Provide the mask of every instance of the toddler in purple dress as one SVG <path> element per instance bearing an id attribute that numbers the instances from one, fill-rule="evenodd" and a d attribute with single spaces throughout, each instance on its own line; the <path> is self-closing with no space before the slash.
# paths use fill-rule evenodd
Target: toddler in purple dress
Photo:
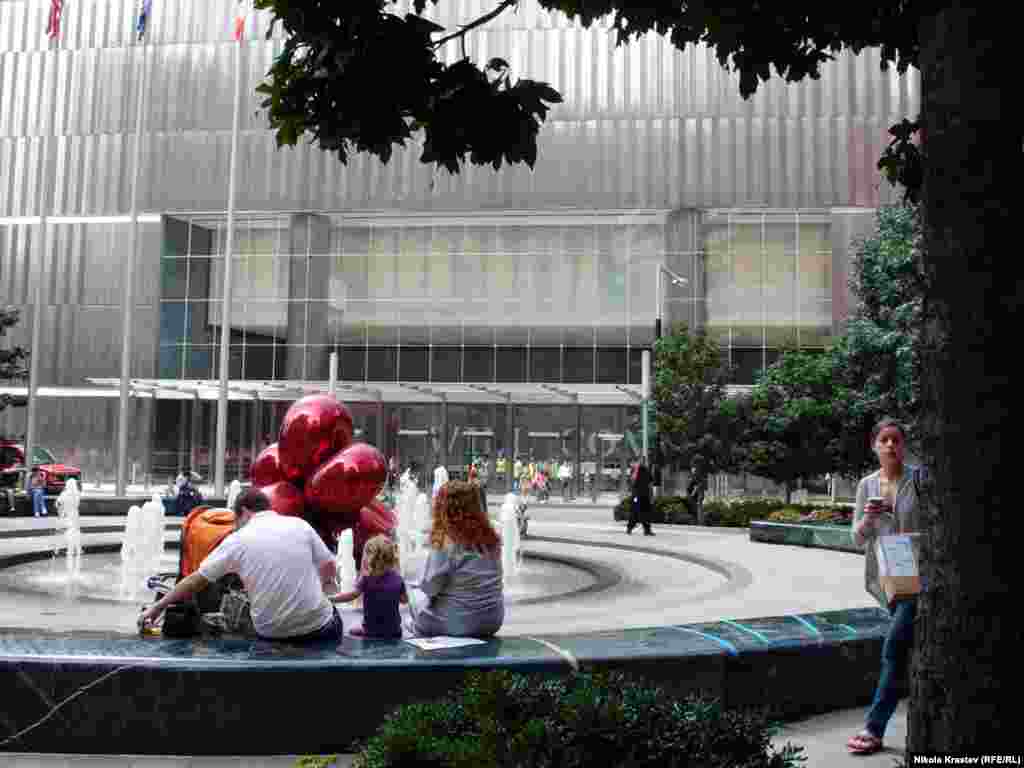
<path id="1" fill-rule="evenodd" d="M 331 602 L 349 602 L 362 595 L 364 599 L 364 625 L 351 630 L 352 636 L 398 639 L 402 638 L 402 629 L 399 604 L 408 602 L 405 584 L 398 570 L 398 554 L 396 545 L 385 535 L 376 535 L 367 541 L 363 553 L 361 573 L 352 591 L 330 596 Z"/>

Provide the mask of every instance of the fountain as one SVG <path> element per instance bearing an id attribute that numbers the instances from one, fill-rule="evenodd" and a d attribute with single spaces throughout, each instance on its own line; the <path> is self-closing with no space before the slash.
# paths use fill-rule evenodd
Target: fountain
<path id="1" fill-rule="evenodd" d="M 518 499 L 517 494 L 511 492 L 506 494 L 501 510 L 500 517 L 502 544 L 503 583 L 507 586 L 512 583 L 517 582 L 521 568 L 522 552 L 519 525 L 516 510 Z"/>
<path id="2" fill-rule="evenodd" d="M 396 500 L 397 524 L 396 532 L 399 554 L 400 570 L 405 578 L 410 574 L 411 561 L 415 551 L 417 542 L 414 536 L 415 520 L 415 503 L 418 493 L 417 483 L 407 474 L 403 476 L 398 499 Z"/>
<path id="3" fill-rule="evenodd" d="M 121 596 L 127 598 L 134 597 L 145 584 L 149 576 L 156 574 L 159 570 L 164 548 L 164 533 L 165 517 L 164 506 L 159 494 L 154 493 L 153 497 L 140 508 L 134 505 L 129 509 L 124 538 L 121 551 Z"/>
<path id="4" fill-rule="evenodd" d="M 72 478 L 67 481 L 64 489 L 58 497 L 56 504 L 58 517 L 58 529 L 54 551 L 55 558 L 63 547 L 66 553 L 67 575 L 69 585 L 81 575 L 81 557 L 82 553 L 81 530 L 79 511 L 81 496 L 76 479 Z"/>
<path id="5" fill-rule="evenodd" d="M 230 483 L 228 491 L 226 504 L 226 508 L 233 511 L 234 509 L 234 503 L 237 498 L 242 492 L 242 486 L 239 480 L 235 479 Z"/>
<path id="6" fill-rule="evenodd" d="M 338 549 L 336 557 L 336 562 L 338 578 L 338 591 L 347 592 L 354 588 L 357 576 L 354 559 L 354 533 L 352 529 L 346 529 L 338 536 Z"/>

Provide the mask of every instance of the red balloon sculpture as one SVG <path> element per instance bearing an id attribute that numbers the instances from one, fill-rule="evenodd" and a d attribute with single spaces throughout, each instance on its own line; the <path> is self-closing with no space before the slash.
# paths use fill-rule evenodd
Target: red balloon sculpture
<path id="1" fill-rule="evenodd" d="M 310 477 L 305 486 L 305 497 L 307 505 L 315 507 L 327 518 L 352 518 L 352 525 L 358 518 L 360 511 L 376 497 L 386 480 L 386 466 L 383 455 L 373 446 L 363 443 L 355 443 L 331 458 Z"/>
<path id="2" fill-rule="evenodd" d="M 250 470 L 250 476 L 254 487 L 262 488 L 286 479 L 279 462 L 278 443 L 273 443 L 262 450 L 253 463 Z"/>
<path id="3" fill-rule="evenodd" d="M 363 507 L 360 511 L 358 527 L 364 533 L 367 538 L 380 534 L 386 534 L 395 528 L 397 523 L 394 511 L 375 499 Z"/>
<path id="4" fill-rule="evenodd" d="M 269 498 L 271 508 L 280 515 L 299 517 L 305 519 L 305 505 L 302 491 L 287 481 L 280 481 L 273 484 L 259 489 Z"/>
<path id="5" fill-rule="evenodd" d="M 278 444 L 279 464 L 286 478 L 295 481 L 309 478 L 317 468 L 332 456 L 350 445 L 353 432 L 352 418 L 347 408 L 334 397 L 326 395 L 315 395 L 300 399 L 289 408 L 282 423 Z"/>
<path id="6" fill-rule="evenodd" d="M 282 423 L 278 442 L 266 447 L 255 460 L 250 473 L 253 486 L 267 494 L 272 509 L 283 515 L 299 517 L 310 523 L 332 551 L 337 551 L 337 536 L 350 527 L 361 543 L 373 535 L 392 532 L 396 524 L 395 512 L 375 500 L 386 479 L 385 459 L 376 448 L 364 443 L 350 444 L 354 427 L 348 409 L 333 396 L 317 395 L 300 399 L 289 408 Z"/>

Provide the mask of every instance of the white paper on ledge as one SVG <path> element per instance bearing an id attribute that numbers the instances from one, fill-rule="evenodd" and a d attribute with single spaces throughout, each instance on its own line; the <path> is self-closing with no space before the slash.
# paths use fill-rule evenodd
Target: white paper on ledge
<path id="1" fill-rule="evenodd" d="M 405 639 L 405 642 L 409 643 L 423 650 L 435 650 L 481 644 L 485 644 L 486 641 L 473 638 L 468 638 L 444 636 L 438 636 L 436 637 L 412 638 Z"/>

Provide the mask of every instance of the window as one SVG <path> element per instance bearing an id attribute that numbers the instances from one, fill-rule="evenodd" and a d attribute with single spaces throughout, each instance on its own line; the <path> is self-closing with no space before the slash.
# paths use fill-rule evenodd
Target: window
<path id="1" fill-rule="evenodd" d="M 594 370 L 595 356 L 593 347 L 565 347 L 564 352 L 564 383 L 592 383 L 594 379 Z"/>
<path id="2" fill-rule="evenodd" d="M 429 381 L 429 349 L 425 347 L 404 346 L 400 348 L 398 359 L 399 367 L 399 381 L 424 382 Z"/>
<path id="3" fill-rule="evenodd" d="M 434 347 L 432 351 L 432 360 L 431 381 L 436 382 L 458 382 L 460 378 L 461 349 L 457 347 Z"/>
<path id="4" fill-rule="evenodd" d="M 397 347 L 369 347 L 367 353 L 367 381 L 395 381 L 397 372 Z"/>
<path id="5" fill-rule="evenodd" d="M 530 351 L 530 382 L 538 382 L 557 383 L 561 381 L 561 357 L 559 348 L 545 347 L 532 347 Z"/>
<path id="6" fill-rule="evenodd" d="M 497 372 L 497 382 L 526 382 L 526 349 L 519 347 L 498 347 L 497 352 L 496 364 Z"/>
<path id="7" fill-rule="evenodd" d="M 33 460 L 33 465 L 40 464 L 53 464 L 57 463 L 56 459 L 50 452 L 43 448 L 39 447 L 34 447 L 32 452 Z"/>
<path id="8" fill-rule="evenodd" d="M 492 382 L 494 375 L 494 349 L 490 347 L 474 347 L 466 346 L 463 351 L 463 380 L 467 382 L 480 383 Z"/>

